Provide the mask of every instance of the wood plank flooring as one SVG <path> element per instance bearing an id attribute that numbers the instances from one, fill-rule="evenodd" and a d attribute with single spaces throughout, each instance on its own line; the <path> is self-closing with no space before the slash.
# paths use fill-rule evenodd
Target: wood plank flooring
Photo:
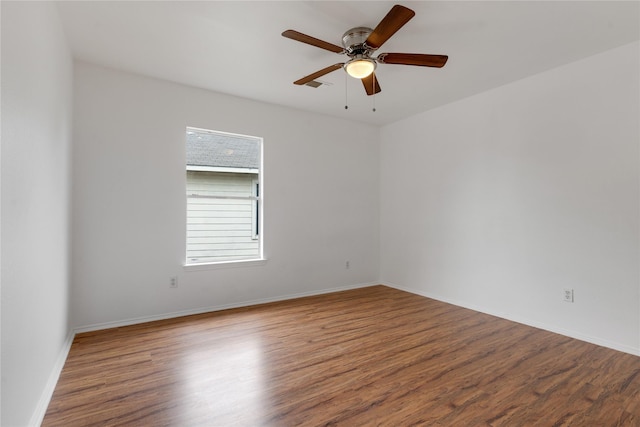
<path id="1" fill-rule="evenodd" d="M 382 286 L 361 289 L 94 332 L 76 336 L 42 426 L 415 426 L 640 426 L 640 357 L 630 355 Z"/>

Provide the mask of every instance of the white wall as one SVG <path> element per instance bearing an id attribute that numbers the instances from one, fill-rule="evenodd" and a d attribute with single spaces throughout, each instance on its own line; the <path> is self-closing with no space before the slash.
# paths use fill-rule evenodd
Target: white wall
<path id="1" fill-rule="evenodd" d="M 639 46 L 636 42 L 401 121 L 381 129 L 381 281 L 419 293 L 640 355 L 639 214 Z M 564 287 L 575 289 L 575 303 L 562 302 Z"/>
<path id="2" fill-rule="evenodd" d="M 63 36 L 55 5 L 51 3 L 16 3 L 3 1 L 1 5 L 2 15 L 2 39 L 1 98 L 2 120 L 1 186 L 2 202 L 1 220 L 2 270 L 1 274 L 2 290 L 2 422 L 2 426 L 21 426 L 37 424 L 44 411 L 68 346 L 68 319 L 70 240 L 69 214 L 70 210 L 69 169 L 70 165 L 72 65 L 70 54 Z"/>
<path id="3" fill-rule="evenodd" d="M 219 94 L 78 62 L 74 70 L 73 249 L 73 323 L 80 328 L 203 308 L 242 304 L 247 302 L 372 283 L 378 280 L 379 181 L 378 170 L 379 133 L 377 128 Z M 183 271 L 185 251 L 185 130 L 186 126 L 264 137 L 264 247 L 267 264 L 249 267 Z M 178 276 L 179 288 L 169 289 L 169 277 Z M 351 261 L 351 269 L 345 269 L 345 260 Z"/>

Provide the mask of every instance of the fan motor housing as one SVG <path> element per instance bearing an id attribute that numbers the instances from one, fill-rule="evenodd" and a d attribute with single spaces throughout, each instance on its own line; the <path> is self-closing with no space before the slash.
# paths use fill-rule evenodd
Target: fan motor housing
<path id="1" fill-rule="evenodd" d="M 353 57 L 357 55 L 363 55 L 367 56 L 371 53 L 372 49 L 366 46 L 365 42 L 369 36 L 374 31 L 370 28 L 366 27 L 356 27 L 345 32 L 342 38 L 342 43 L 348 56 Z"/>

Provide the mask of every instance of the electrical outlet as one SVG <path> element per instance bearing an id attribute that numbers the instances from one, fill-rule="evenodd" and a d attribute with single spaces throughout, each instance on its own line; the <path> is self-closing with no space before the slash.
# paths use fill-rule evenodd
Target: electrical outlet
<path id="1" fill-rule="evenodd" d="M 345 267 L 346 269 L 350 269 L 350 262 L 348 259 L 345 263 Z"/>
<path id="2" fill-rule="evenodd" d="M 174 276 L 170 278 L 170 288 L 177 288 L 178 286 L 178 277 L 176 276 Z"/>
<path id="3" fill-rule="evenodd" d="M 563 299 L 565 302 L 569 302 L 573 303 L 574 301 L 574 289 L 564 288 L 563 293 Z"/>

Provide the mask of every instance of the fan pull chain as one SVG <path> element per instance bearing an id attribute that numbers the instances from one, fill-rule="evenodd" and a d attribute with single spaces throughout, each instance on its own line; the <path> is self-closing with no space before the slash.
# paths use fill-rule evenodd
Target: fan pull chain
<path id="1" fill-rule="evenodd" d="M 375 101 L 376 93 L 375 89 L 376 81 L 376 76 L 374 72 L 372 81 L 373 89 L 373 107 L 372 111 L 375 112 L 376 112 L 376 108 Z"/>
<path id="2" fill-rule="evenodd" d="M 348 78 L 346 73 L 344 73 L 345 75 L 345 110 L 348 109 L 348 93 L 347 89 L 348 85 Z"/>

